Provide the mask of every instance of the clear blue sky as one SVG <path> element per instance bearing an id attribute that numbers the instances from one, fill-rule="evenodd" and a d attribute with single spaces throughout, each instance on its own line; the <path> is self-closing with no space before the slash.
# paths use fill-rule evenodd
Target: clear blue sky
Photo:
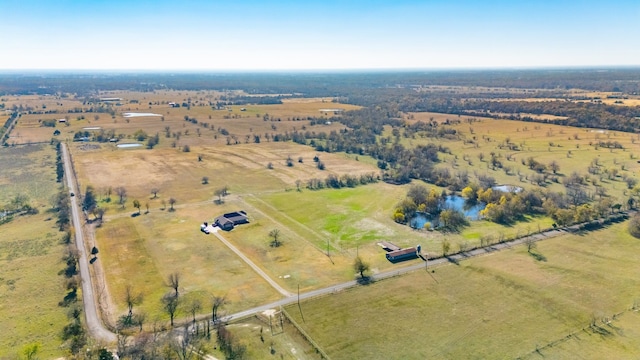
<path id="1" fill-rule="evenodd" d="M 597 66 L 640 66 L 640 0 L 602 1 L 538 1 L 381 0 L 267 1 L 239 0 L 234 1 L 96 0 L 0 0 L 0 69 L 87 69 L 176 70 L 273 70 L 470 68 Z"/>

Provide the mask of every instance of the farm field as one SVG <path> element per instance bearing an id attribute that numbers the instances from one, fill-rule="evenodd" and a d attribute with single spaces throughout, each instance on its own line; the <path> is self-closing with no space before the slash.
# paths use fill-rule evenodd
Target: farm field
<path id="1" fill-rule="evenodd" d="M 180 325 L 191 321 L 190 305 L 200 302 L 199 319 L 210 318 L 212 297 L 226 298 L 220 315 L 235 313 L 283 298 L 357 279 L 353 259 L 363 258 L 371 274 L 424 263 L 422 259 L 391 263 L 377 242 L 388 241 L 402 248 L 421 246 L 422 254 L 431 258 L 576 222 L 579 208 L 591 218 L 633 207 L 640 179 L 640 136 L 636 133 L 556 125 L 553 121 L 575 120 L 572 116 L 520 113 L 541 123 L 431 112 L 399 111 L 441 106 L 404 92 L 390 87 L 353 102 L 373 105 L 361 111 L 345 112 L 363 107 L 337 102 L 354 99 L 335 91 L 336 97 L 282 98 L 282 104 L 257 104 L 277 95 L 248 90 L 209 90 L 101 91 L 82 96 L 73 94 L 4 96 L 3 106 L 23 110 L 3 149 L 8 166 L 0 171 L 0 205 L 8 204 L 16 194 L 24 192 L 41 212 L 0 226 L 0 274 L 12 274 L 0 288 L 19 285 L 20 273 L 51 285 L 51 304 L 64 295 L 59 278 L 52 280 L 31 268 L 40 260 L 61 270 L 61 234 L 46 211 L 57 188 L 52 137 L 68 144 L 79 188 L 73 196 L 81 203 L 90 186 L 105 217 L 86 212 L 86 248 L 99 250 L 92 262 L 94 277 L 104 278 L 97 291 L 110 330 L 127 311 L 126 288 L 143 297 L 132 310 L 143 317 L 146 332 L 170 323 L 162 297 L 174 290 L 167 284 L 170 274 L 180 273 L 180 304 L 175 321 Z M 640 349 L 628 336 L 640 332 L 635 313 L 627 310 L 638 301 L 635 257 L 638 246 L 621 223 L 587 234 L 567 235 L 539 243 L 532 256 L 523 245 L 485 257 L 372 283 L 286 309 L 332 359 L 370 358 L 565 357 L 584 348 L 604 356 L 609 345 L 615 358 L 637 357 Z M 464 193 L 465 186 L 479 184 L 485 190 L 497 185 L 517 186 L 535 195 L 529 212 L 500 223 L 478 219 L 457 230 L 413 229 L 394 215 L 416 183 L 441 196 Z M 228 326 L 247 348 L 248 358 L 317 358 L 317 354 L 296 330 L 287 329 L 277 336 L 264 335 L 266 320 L 259 315 Z M 416 92 L 468 94 L 470 102 L 493 93 L 523 95 L 533 92 L 527 102 L 550 101 L 536 96 L 536 89 L 431 86 Z M 211 235 L 200 231 L 200 225 L 224 213 L 245 210 L 250 223 Z M 565 96 L 604 98 L 615 93 L 579 91 Z M 47 338 L 27 338 L 43 343 L 43 350 L 61 342 L 57 333 Z M 42 316 L 64 326 L 65 308 L 59 313 Z M 491 205 L 510 201 L 512 194 L 497 195 Z M 559 210 L 572 213 L 564 224 L 557 217 Z M 418 151 L 430 147 L 438 160 Z M 249 262 L 223 243 L 228 240 Z M 435 216 L 444 209 L 418 212 Z M 632 113 L 625 108 L 613 121 Z M 3 247 L 5 230 L 12 236 Z M 275 230 L 281 245 L 273 243 Z M 216 348 L 214 357 L 226 356 Z"/>
<path id="2" fill-rule="evenodd" d="M 301 307 L 304 320 L 296 304 L 286 309 L 331 358 L 342 359 L 375 357 L 426 358 L 548 358 L 578 357 L 583 358 L 636 358 L 640 353 L 640 347 L 633 336 L 638 330 L 638 313 L 629 310 L 638 300 L 638 279 L 633 275 L 640 269 L 635 255 L 640 247 L 640 243 L 626 232 L 626 222 L 582 235 L 567 235 L 540 242 L 534 252 L 542 256 L 542 261 L 537 260 L 522 246 L 452 265 L 437 266 L 429 272 L 419 271 L 403 276 L 352 289 L 338 294 L 303 302 Z M 608 325 L 602 322 L 613 319 L 613 315 L 622 313 Z M 593 319 L 596 326 L 588 327 Z"/>
<path id="3" fill-rule="evenodd" d="M 0 225 L 0 326 L 2 334 L 0 338 L 0 358 L 14 358 L 26 345 L 40 343 L 39 355 L 43 358 L 55 358 L 62 355 L 60 335 L 67 320 L 67 308 L 57 306 L 65 295 L 64 278 L 58 273 L 66 267 L 62 259 L 65 247 L 62 243 L 62 233 L 58 231 L 55 216 L 48 211 L 51 207 L 49 200 L 61 185 L 55 182 L 55 149 L 48 145 L 26 147 L 0 148 L 0 204 L 7 204 L 17 195 L 25 195 L 32 206 L 38 209 L 39 214 L 15 216 L 11 222 Z"/>
<path id="4" fill-rule="evenodd" d="M 109 108 L 102 102 L 87 104 L 84 98 L 61 98 L 46 96 L 9 99 L 6 106 L 16 104 L 25 107 L 40 101 L 56 103 L 55 113 L 35 114 L 23 114 L 19 120 L 7 143 L 12 144 L 23 144 L 49 141 L 53 137 L 63 141 L 71 141 L 77 131 L 87 131 L 93 134 L 112 134 L 123 142 L 135 142 L 135 132 L 142 130 L 149 135 L 160 134 L 160 147 L 176 147 L 200 145 L 224 145 L 228 142 L 237 143 L 254 142 L 256 134 L 265 142 L 269 141 L 266 134 L 282 133 L 286 131 L 301 130 L 329 131 L 344 128 L 339 123 L 325 124 L 309 127 L 307 117 L 327 118 L 337 115 L 332 112 L 321 112 L 324 108 L 350 110 L 360 108 L 353 105 L 334 103 L 329 99 L 284 99 L 283 104 L 263 105 L 232 105 L 219 108 L 211 107 L 210 102 L 216 104 L 216 98 L 223 94 L 216 92 L 198 92 L 161 91 L 153 93 L 121 92 L 110 92 L 103 97 L 122 98 L 122 105 Z M 125 117 L 125 113 L 145 113 L 159 115 L 155 116 Z M 192 104 L 188 107 L 170 107 L 169 102 Z M 97 112 L 88 113 L 80 111 L 89 108 L 93 105 Z M 45 121 L 53 121 L 54 127 L 45 126 Z M 51 106 L 43 108 L 39 106 L 41 111 L 50 111 Z M 60 135 L 53 135 L 54 130 L 60 130 Z M 58 121 L 64 119 L 63 123 Z"/>
<path id="5" fill-rule="evenodd" d="M 96 234 L 106 269 L 120 269 L 139 274 L 123 282 L 119 271 L 107 275 L 116 309 L 123 311 L 122 295 L 126 285 L 133 285 L 152 299 L 159 299 L 167 290 L 162 281 L 181 263 L 171 256 L 172 251 L 184 252 L 181 260 L 193 264 L 199 263 L 194 253 L 202 254 L 198 224 L 209 221 L 224 211 L 247 210 L 252 224 L 222 234 L 288 291 L 313 289 L 354 278 L 350 263 L 357 254 L 369 261 L 374 273 L 398 266 L 387 262 L 376 242 L 391 241 L 402 247 L 420 245 L 432 256 L 440 256 L 444 239 L 453 245 L 452 252 L 463 246 L 479 246 L 481 237 L 508 238 L 550 228 L 554 221 L 544 216 L 526 217 L 526 221 L 507 226 L 479 221 L 457 233 L 416 231 L 392 221 L 391 216 L 395 205 L 404 198 L 408 187 L 381 183 L 351 188 L 313 191 L 303 188 L 307 180 L 328 175 L 379 173 L 374 161 L 367 156 L 318 152 L 310 147 L 287 142 L 241 143 L 229 146 L 219 137 L 207 135 L 211 128 L 195 133 L 201 128 L 184 121 L 184 113 L 213 111 L 217 129 L 230 120 L 229 131 L 240 134 L 272 123 L 254 115 L 268 112 L 271 116 L 290 117 L 299 114 L 315 115 L 319 106 L 331 106 L 319 99 L 290 100 L 280 105 L 247 106 L 243 112 L 233 106 L 231 111 L 211 110 L 208 105 L 166 110 L 163 121 L 156 117 L 121 120 L 117 116 L 113 128 L 134 130 L 138 127 L 162 132 L 162 125 L 173 127 L 181 123 L 183 129 L 181 139 L 160 137 L 160 144 L 154 149 L 117 149 L 114 144 L 72 143 L 72 153 L 81 189 L 93 185 L 106 212 L 104 225 Z M 478 137 L 476 147 L 459 140 L 423 138 L 401 138 L 400 142 L 410 147 L 429 142 L 448 147 L 451 154 L 442 154 L 439 166 L 492 176 L 501 184 L 533 187 L 528 176 L 536 173 L 521 163 L 525 156 L 534 156 L 538 161 L 559 162 L 558 183 L 548 183 L 548 189 L 562 191 L 561 179 L 574 171 L 584 172 L 584 165 L 597 158 L 602 168 L 617 168 L 620 175 L 636 176 L 638 166 L 635 160 L 633 135 L 522 122 L 432 113 L 410 113 L 408 123 L 419 120 L 446 123 L 450 120 L 449 126 L 465 138 Z M 234 286 L 210 283 L 218 265 L 210 266 L 206 260 L 199 275 L 187 280 L 196 298 L 203 299 L 216 292 L 229 293 Z M 258 304 L 255 299 L 273 296 L 267 288 L 233 295 L 231 310 Z M 626 186 L 621 177 L 598 178 L 614 198 L 624 199 Z M 511 170 L 492 169 L 478 155 L 496 152 Z M 596 149 L 588 143 L 607 139 L 619 141 L 626 149 Z M 225 186 L 231 191 L 223 206 L 214 206 L 215 190 Z M 278 228 L 285 246 L 270 248 L 268 232 Z M 163 317 L 159 301 L 150 300 L 143 303 L 142 310 Z M 239 266 L 234 256 L 209 255 L 223 262 L 222 268 Z M 143 212 L 149 206 L 149 214 L 133 218 L 132 200 L 139 200 Z M 127 189 L 125 205 L 121 206 L 115 193 L 117 186 Z M 277 126 L 302 127 L 306 122 L 276 121 Z M 69 128 L 73 129 L 97 120 L 72 120 Z M 328 170 L 320 171 L 311 159 L 318 155 Z M 504 148 L 505 142 L 519 144 L 521 151 L 517 152 Z M 170 198 L 176 199 L 176 212 L 166 212 Z M 167 143 L 191 144 L 188 152 Z M 159 96 L 150 100 L 166 105 L 168 100 Z M 156 111 L 152 109 L 132 108 L 130 103 L 124 110 Z M 148 258 L 147 263 L 133 262 L 134 258 Z M 150 194 L 153 188 L 160 189 L 156 199 Z M 287 156 L 293 159 L 293 166 L 285 166 Z M 296 181 L 302 182 L 302 191 L 297 191 Z M 244 268 L 239 278 L 252 272 Z M 469 164 L 461 159 L 468 155 Z M 230 115 L 238 118 L 224 119 Z"/>

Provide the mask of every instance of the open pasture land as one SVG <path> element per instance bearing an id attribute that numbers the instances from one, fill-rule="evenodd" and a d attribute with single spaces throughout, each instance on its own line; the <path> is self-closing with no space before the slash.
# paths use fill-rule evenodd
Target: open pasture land
<path id="1" fill-rule="evenodd" d="M 50 199 L 56 193 L 60 186 L 56 181 L 55 165 L 56 153 L 54 146 L 44 145 L 35 145 L 33 146 L 21 146 L 2 148 L 0 152 L 0 206 L 7 204 L 18 195 L 23 195 L 27 197 L 31 205 L 41 211 L 46 211 L 51 205 Z"/>
<path id="2" fill-rule="evenodd" d="M 63 104 L 55 113 L 24 113 L 18 121 L 16 128 L 8 142 L 18 144 L 49 141 L 56 129 L 62 133 L 55 137 L 61 140 L 72 140 L 76 132 L 87 131 L 92 134 L 109 133 L 122 140 L 134 140 L 133 134 L 141 129 L 148 135 L 160 134 L 160 147 L 204 145 L 253 142 L 258 135 L 263 142 L 269 141 L 266 135 L 303 130 L 328 132 L 344 128 L 339 123 L 309 126 L 308 117 L 320 118 L 336 116 L 335 112 L 322 112 L 321 109 L 335 109 L 352 110 L 360 107 L 344 104 L 334 103 L 329 99 L 284 99 L 282 104 L 215 106 L 223 94 L 218 92 L 195 92 L 159 91 L 152 93 L 126 92 L 109 92 L 108 97 L 122 98 L 122 104 L 118 106 L 112 103 L 86 103 L 85 99 L 71 98 L 56 100 Z M 124 113 L 153 113 L 160 116 L 125 117 Z M 92 107 L 99 108 L 102 112 L 78 112 Z M 180 104 L 189 102 L 190 106 L 171 107 L 170 102 Z M 44 127 L 45 121 L 55 121 L 55 127 Z M 23 100 L 27 103 L 39 100 L 30 98 Z M 60 119 L 65 119 L 64 123 L 57 122 Z"/>
<path id="3" fill-rule="evenodd" d="M 62 355 L 60 334 L 65 323 L 67 309 L 57 305 L 65 295 L 64 278 L 58 274 L 65 266 L 62 260 L 64 247 L 61 243 L 62 234 L 58 230 L 54 214 L 47 212 L 50 207 L 49 200 L 58 189 L 59 185 L 55 181 L 55 149 L 50 146 L 20 146 L 0 149 L 0 206 L 8 204 L 17 195 L 27 195 L 29 204 L 39 210 L 39 214 L 17 216 L 10 222 L 0 225 L 0 327 L 2 335 L 0 339 L 0 358 L 12 358 L 18 355 L 24 346 L 36 342 L 42 344 L 38 355 L 44 358 L 55 358 Z"/>
<path id="4" fill-rule="evenodd" d="M 296 180 L 305 181 L 310 178 L 319 178 L 324 180 L 328 175 L 359 174 L 377 172 L 376 168 L 370 164 L 353 160 L 340 153 L 317 153 L 310 147 L 288 142 L 265 143 L 215 147 L 211 146 L 193 147 L 189 153 L 176 149 L 141 149 L 117 150 L 101 144 L 99 149 L 92 149 L 82 144 L 78 144 L 72 148 L 73 159 L 83 192 L 87 185 L 92 185 L 102 199 L 109 188 L 126 187 L 129 205 L 133 199 L 137 199 L 144 205 L 151 195 L 151 188 L 159 188 L 158 198 L 148 202 L 156 208 L 162 200 L 168 201 L 171 196 L 177 200 L 177 205 L 194 202 L 211 201 L 215 198 L 215 190 L 227 186 L 231 194 L 249 194 L 296 189 Z M 113 211 L 119 211 L 118 198 L 113 190 L 110 203 L 101 203 L 101 206 L 113 207 Z M 325 170 L 319 170 L 313 159 L 316 154 L 325 165 Z M 293 162 L 292 166 L 286 166 L 287 157 L 292 157 Z M 208 177 L 208 184 L 203 184 L 203 177 Z M 273 169 L 267 168 L 270 162 Z M 200 154 L 202 161 L 197 161 Z"/>
<path id="5" fill-rule="evenodd" d="M 203 305 L 201 313 L 209 313 L 212 296 L 226 296 L 227 303 L 222 311 L 234 312 L 277 299 L 279 294 L 274 290 L 247 265 L 212 234 L 207 235 L 199 231 L 199 224 L 205 220 L 211 220 L 218 212 L 236 210 L 227 206 L 216 207 L 212 204 L 202 204 L 180 209 L 174 212 L 154 210 L 136 217 L 122 217 L 107 221 L 96 232 L 96 245 L 100 251 L 98 257 L 105 274 L 112 300 L 116 305 L 115 316 L 126 314 L 124 296 L 126 287 L 131 286 L 135 292 L 143 294 L 144 300 L 139 309 L 148 314 L 151 320 L 156 318 L 169 319 L 162 309 L 161 299 L 163 295 L 172 290 L 167 284 L 168 275 L 175 272 L 180 273 L 180 292 L 185 308 L 192 299 L 199 299 Z M 188 312 L 181 307 L 177 317 L 189 317 Z"/>
<path id="6" fill-rule="evenodd" d="M 638 330 L 638 314 L 628 311 L 638 299 L 640 282 L 635 275 L 640 269 L 636 255 L 640 248 L 640 242 L 628 235 L 625 222 L 589 233 L 563 236 L 539 242 L 533 256 L 522 246 L 452 265 L 438 266 L 428 272 L 420 271 L 329 296 L 303 302 L 300 311 L 295 304 L 286 309 L 332 359 L 375 358 L 515 358 L 560 357 L 572 350 L 571 357 L 592 358 L 637 358 L 640 354 L 640 346 L 632 337 Z M 606 325 L 600 320 L 624 312 L 622 321 Z M 596 328 L 588 328 L 592 319 L 596 319 Z M 586 353 L 582 345 L 599 353 Z M 573 334 L 577 335 L 563 344 L 562 340 Z"/>
<path id="7" fill-rule="evenodd" d="M 402 143 L 408 146 L 430 143 L 445 146 L 451 150 L 451 154 L 438 154 L 442 161 L 438 166 L 445 167 L 453 171 L 467 171 L 471 174 L 479 174 L 491 176 L 500 184 L 508 184 L 531 188 L 538 172 L 528 167 L 527 160 L 531 158 L 547 166 L 555 161 L 559 166 L 557 173 L 548 178 L 543 186 L 554 191 L 563 191 L 562 180 L 575 172 L 587 176 L 587 189 L 595 195 L 597 185 L 606 189 L 606 194 L 611 196 L 619 202 L 624 202 L 628 199 L 626 176 L 640 181 L 638 174 L 640 170 L 640 136 L 636 134 L 597 129 L 579 128 L 550 124 L 544 124 L 507 120 L 500 120 L 478 117 L 431 113 L 410 113 L 414 116 L 409 122 L 434 120 L 442 124 L 450 120 L 449 128 L 456 130 L 458 137 L 451 139 L 421 137 L 401 138 Z M 494 153 L 503 167 L 492 167 L 490 159 Z M 618 144 L 623 148 L 606 148 L 605 143 Z M 597 163 L 598 173 L 590 174 L 588 170 Z M 391 135 L 390 128 L 386 135 Z M 557 182 L 553 180 L 553 176 L 557 178 Z"/>
<path id="8" fill-rule="evenodd" d="M 183 283 L 194 293 L 227 294 L 231 302 L 230 309 L 240 309 L 266 301 L 274 296 L 274 290 L 255 285 L 265 283 L 247 267 L 212 234 L 206 235 L 199 231 L 200 224 L 226 212 L 246 210 L 252 223 L 222 233 L 280 284 L 293 292 L 298 285 L 313 288 L 352 278 L 351 257 L 334 259 L 335 265 L 315 245 L 281 223 L 273 210 L 252 205 L 260 194 L 274 192 L 305 194 L 295 191 L 295 180 L 313 177 L 323 178 L 329 175 L 368 173 L 375 170 L 371 165 L 347 159 L 343 154 L 320 154 L 327 170 L 319 171 L 312 159 L 316 154 L 310 147 L 279 142 L 230 146 L 193 148 L 191 153 L 168 149 L 114 151 L 102 149 L 83 150 L 83 143 L 73 149 L 73 157 L 83 191 L 90 184 L 97 190 L 99 206 L 106 209 L 105 222 L 96 234 L 100 257 L 118 312 L 124 308 L 122 293 L 128 284 L 141 290 L 149 300 L 141 306 L 151 314 L 160 314 L 159 299 L 168 289 L 164 285 L 167 275 L 174 271 L 187 272 Z M 281 229 L 285 245 L 279 248 L 270 248 L 268 233 L 275 228 Z M 221 205 L 214 204 L 215 190 L 228 185 L 230 194 Z M 127 199 L 123 209 L 115 190 L 119 185 L 127 189 Z M 133 199 L 140 201 L 143 215 L 132 217 L 138 210 L 131 206 Z M 286 156 L 296 159 L 293 167 L 285 166 Z M 176 198 L 175 212 L 170 212 L 169 198 Z M 150 192 L 155 186 L 160 190 L 156 199 Z M 113 189 L 110 202 L 106 201 L 109 186 Z M 201 183 L 204 176 L 209 177 L 209 184 Z M 198 161 L 195 152 L 202 155 L 203 161 Z M 268 162 L 273 162 L 273 169 L 267 169 Z M 238 277 L 227 275 L 224 271 L 235 273 Z M 304 158 L 302 164 L 297 161 L 298 157 Z M 318 270 L 325 267 L 330 270 L 323 272 Z M 149 213 L 145 214 L 148 203 Z"/>

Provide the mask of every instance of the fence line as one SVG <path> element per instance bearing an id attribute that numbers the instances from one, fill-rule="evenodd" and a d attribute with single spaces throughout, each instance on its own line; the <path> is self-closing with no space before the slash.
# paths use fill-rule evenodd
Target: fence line
<path id="1" fill-rule="evenodd" d="M 316 350 L 321 356 L 324 359 L 330 360 L 329 356 L 324 352 L 321 348 L 297 323 L 289 314 L 283 307 L 281 307 L 281 311 L 285 316 L 287 319 L 300 333 Z"/>

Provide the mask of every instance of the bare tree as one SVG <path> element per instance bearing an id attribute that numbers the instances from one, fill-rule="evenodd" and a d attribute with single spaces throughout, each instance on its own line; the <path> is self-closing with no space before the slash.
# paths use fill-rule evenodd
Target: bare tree
<path id="1" fill-rule="evenodd" d="M 145 312 L 137 312 L 134 317 L 133 322 L 139 326 L 139 331 L 142 332 L 144 322 L 146 321 L 147 315 Z"/>
<path id="2" fill-rule="evenodd" d="M 197 312 L 201 309 L 201 303 L 199 299 L 193 299 L 189 304 L 189 310 L 192 315 L 193 319 L 193 323 L 195 327 L 196 321 L 196 316 Z"/>
<path id="3" fill-rule="evenodd" d="M 170 207 L 169 211 L 174 211 L 174 204 L 176 203 L 176 199 L 174 198 L 170 198 L 169 201 Z"/>
<path id="4" fill-rule="evenodd" d="M 218 313 L 221 307 L 225 304 L 226 300 L 225 296 L 219 297 L 221 296 L 213 296 L 212 301 L 212 323 L 217 324 L 219 320 L 218 315 Z"/>
<path id="5" fill-rule="evenodd" d="M 175 315 L 177 311 L 179 303 L 179 299 L 177 295 L 170 293 L 168 293 L 163 296 L 162 301 L 162 302 L 164 309 L 170 317 L 170 322 L 172 328 L 174 325 L 174 321 Z"/>
<path id="6" fill-rule="evenodd" d="M 127 317 L 128 319 L 128 323 L 131 323 L 133 315 L 133 307 L 142 303 L 143 297 L 142 293 L 134 294 L 132 285 L 127 285 L 125 289 L 125 302 L 128 308 L 128 313 Z"/>
<path id="7" fill-rule="evenodd" d="M 186 360 L 197 359 L 201 357 L 201 354 L 204 354 L 205 349 L 203 345 L 201 340 L 194 334 L 189 331 L 188 325 L 183 326 L 183 331 L 182 335 L 176 337 L 171 341 L 170 347 L 176 354 L 180 360 Z"/>
<path id="8" fill-rule="evenodd" d="M 157 198 L 157 193 L 160 191 L 159 188 L 155 187 L 153 188 L 151 188 L 151 193 L 154 195 L 153 198 Z"/>
<path id="9" fill-rule="evenodd" d="M 271 245 L 273 247 L 278 247 L 281 245 L 281 241 L 278 240 L 280 233 L 281 232 L 277 229 L 274 229 L 269 232 L 269 236 L 272 240 Z"/>
<path id="10" fill-rule="evenodd" d="M 116 193 L 119 197 L 119 205 L 120 203 L 123 207 L 124 209 L 124 203 L 126 200 L 127 191 L 126 190 L 124 187 L 120 186 L 115 188 Z"/>
<path id="11" fill-rule="evenodd" d="M 359 273 L 362 279 L 366 279 L 366 277 L 365 273 L 369 270 L 370 266 L 369 264 L 362 260 L 361 256 L 357 256 L 354 261 L 353 267 L 356 272 Z"/>
<path id="12" fill-rule="evenodd" d="M 529 236 L 525 238 L 524 243 L 526 244 L 528 253 L 530 253 L 536 248 L 536 244 L 533 238 L 534 237 Z"/>
<path id="13" fill-rule="evenodd" d="M 217 203 L 220 204 L 222 204 L 223 203 L 224 189 L 222 188 L 219 189 L 217 189 L 214 191 L 214 195 L 219 197 L 218 198 Z"/>
<path id="14" fill-rule="evenodd" d="M 99 221 L 102 221 L 103 219 L 104 213 L 105 215 L 106 209 L 104 208 L 97 207 L 95 211 L 95 215 Z"/>
<path id="15" fill-rule="evenodd" d="M 178 297 L 179 295 L 178 289 L 179 287 L 180 279 L 181 277 L 179 272 L 172 272 L 168 277 L 168 286 L 173 289 L 174 289 L 175 293 L 175 296 Z"/>
<path id="16" fill-rule="evenodd" d="M 208 184 L 209 182 L 209 178 L 207 176 L 203 176 L 205 177 L 202 177 L 202 184 Z"/>
<path id="17" fill-rule="evenodd" d="M 133 206 L 138 209 L 138 214 L 142 213 L 140 211 L 141 206 L 140 202 L 136 199 L 134 199 L 133 202 Z"/>

